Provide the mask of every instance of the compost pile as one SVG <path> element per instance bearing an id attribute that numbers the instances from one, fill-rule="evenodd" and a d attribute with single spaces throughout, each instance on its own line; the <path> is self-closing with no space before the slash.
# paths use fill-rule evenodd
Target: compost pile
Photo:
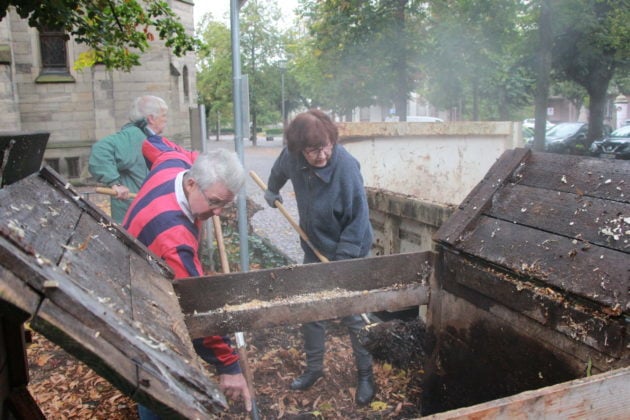
<path id="1" fill-rule="evenodd" d="M 328 329 L 327 352 L 325 362 L 325 377 L 308 390 L 303 392 L 290 391 L 288 385 L 304 368 L 300 331 L 298 326 L 281 327 L 244 334 L 248 344 L 248 357 L 253 372 L 259 413 L 263 419 L 287 419 L 336 418 L 351 419 L 412 418 L 420 416 L 420 387 L 418 382 L 423 373 L 412 368 L 401 369 L 385 362 L 375 361 L 375 375 L 378 391 L 372 404 L 363 408 L 357 407 L 354 402 L 356 379 L 352 350 L 344 327 L 332 321 Z M 33 340 L 27 349 L 30 371 L 29 390 L 48 419 L 95 418 L 112 420 L 137 419 L 136 403 L 119 392 L 89 368 L 37 333 L 33 333 Z M 233 419 L 248 419 L 242 404 L 236 403 L 221 417 Z"/>
<path id="2" fill-rule="evenodd" d="M 248 347 L 248 357 L 253 375 L 259 412 L 262 419 L 309 419 L 313 418 L 374 419 L 390 418 L 397 419 L 420 417 L 421 378 L 423 373 L 420 363 L 414 362 L 409 342 L 404 353 L 409 363 L 399 364 L 400 360 L 388 360 L 395 348 L 379 348 L 375 354 L 374 370 L 377 393 L 372 403 L 365 407 L 357 407 L 354 401 L 356 378 L 353 354 L 345 326 L 331 320 L 328 328 L 325 376 L 307 391 L 290 391 L 289 385 L 305 368 L 299 325 L 273 328 L 244 333 Z M 136 403 L 124 395 L 88 367 L 42 336 L 33 331 L 31 343 L 27 345 L 30 380 L 28 388 L 47 418 L 62 419 L 78 418 L 137 419 Z M 245 412 L 243 403 L 232 403 L 230 410 L 220 417 L 232 419 L 245 419 L 252 418 Z M 235 213 L 223 212 L 224 233 L 235 227 Z M 398 336 L 416 332 L 416 326 L 409 327 L 401 324 L 392 331 Z M 105 212 L 109 211 L 107 201 L 96 201 L 91 197 Z M 239 249 L 227 236 L 225 249 Z M 252 261 L 252 269 L 263 268 L 259 262 Z M 231 266 L 239 256 L 229 255 Z M 238 270 L 236 263 L 232 270 Z"/>

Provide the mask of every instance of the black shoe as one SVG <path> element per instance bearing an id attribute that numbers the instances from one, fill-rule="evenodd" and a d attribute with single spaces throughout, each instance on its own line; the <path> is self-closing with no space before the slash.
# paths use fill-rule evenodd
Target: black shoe
<path id="1" fill-rule="evenodd" d="M 319 378 L 323 377 L 323 373 L 320 369 L 320 371 L 307 371 L 303 374 L 297 378 L 291 383 L 290 388 L 292 390 L 305 390 L 311 387 Z"/>
<path id="2" fill-rule="evenodd" d="M 372 373 L 364 375 L 359 375 L 358 383 L 356 393 L 355 400 L 357 405 L 362 406 L 369 404 L 375 396 L 375 386 Z"/>

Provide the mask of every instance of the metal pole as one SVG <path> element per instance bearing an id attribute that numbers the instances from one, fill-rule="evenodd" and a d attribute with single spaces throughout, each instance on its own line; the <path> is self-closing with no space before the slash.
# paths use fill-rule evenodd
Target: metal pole
<path id="1" fill-rule="evenodd" d="M 240 159 L 242 164 L 245 165 L 244 158 L 243 133 L 242 120 L 243 122 L 242 95 L 242 81 L 240 55 L 240 44 L 239 4 L 239 0 L 231 0 L 230 10 L 231 26 L 232 56 L 233 84 L 234 123 L 235 141 L 235 150 Z M 246 188 L 243 188 L 239 193 L 237 200 L 237 207 L 240 244 L 240 256 L 241 270 L 245 272 L 249 271 L 248 236 L 246 202 Z"/>
<path id="2" fill-rule="evenodd" d="M 242 84 L 240 54 L 240 34 L 239 13 L 240 5 L 244 3 L 244 0 L 230 0 L 230 12 L 233 78 L 234 127 L 235 137 L 235 150 L 240 159 L 243 166 L 245 166 L 244 157 L 243 134 L 242 89 Z M 244 273 L 249 271 L 248 238 L 248 224 L 246 206 L 246 188 L 242 188 L 238 195 L 237 204 L 238 222 L 240 242 L 240 257 L 241 269 Z M 241 364 L 249 364 L 245 352 L 245 341 L 243 332 L 236 332 L 235 335 L 237 347 L 239 350 L 240 361 Z M 259 420 L 259 415 L 254 393 L 251 377 L 247 379 L 252 399 L 252 407 L 251 418 L 254 420 Z M 247 366 L 246 371 L 250 371 Z"/>
<path id="3" fill-rule="evenodd" d="M 207 152 L 208 149 L 206 141 L 207 141 L 207 125 L 206 118 L 205 105 L 200 103 L 198 108 L 200 125 L 201 148 L 202 152 Z M 206 233 L 206 242 L 207 248 L 211 257 L 209 259 L 209 266 L 210 270 L 215 271 L 214 263 L 214 259 L 212 257 L 214 247 L 213 244 L 214 230 L 213 225 L 210 220 L 206 220 L 204 224 Z"/>
<path id="4" fill-rule="evenodd" d="M 283 67 L 281 70 L 281 89 L 282 109 L 282 126 L 284 130 L 285 124 L 285 86 L 284 82 L 285 82 L 284 76 L 285 70 Z"/>

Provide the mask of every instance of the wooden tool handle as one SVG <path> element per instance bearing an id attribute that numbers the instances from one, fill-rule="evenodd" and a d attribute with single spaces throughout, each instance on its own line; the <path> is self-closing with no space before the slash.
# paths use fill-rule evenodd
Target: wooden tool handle
<path id="1" fill-rule="evenodd" d="M 322 262 L 329 262 L 328 258 L 321 254 L 310 241 L 307 235 L 301 228 L 299 225 L 289 213 L 279 200 L 275 200 L 274 204 L 280 211 L 311 249 L 319 259 Z M 263 191 L 267 191 L 267 186 L 254 171 L 249 171 L 250 175 L 252 178 Z"/>
<path id="2" fill-rule="evenodd" d="M 111 188 L 103 187 L 96 187 L 95 190 L 96 193 L 113 196 L 115 197 L 117 194 L 115 190 Z M 129 196 L 130 198 L 134 198 L 136 197 L 136 193 L 129 192 Z"/>

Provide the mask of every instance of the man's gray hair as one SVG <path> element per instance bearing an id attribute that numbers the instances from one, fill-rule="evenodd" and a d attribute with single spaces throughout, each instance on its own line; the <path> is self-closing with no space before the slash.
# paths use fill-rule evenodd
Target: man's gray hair
<path id="1" fill-rule="evenodd" d="M 216 150 L 200 153 L 194 163 L 190 171 L 192 178 L 199 184 L 202 189 L 206 189 L 216 182 L 222 182 L 230 191 L 236 195 L 245 182 L 245 171 L 241 163 L 236 154 L 225 149 L 216 149 Z"/>
<path id="2" fill-rule="evenodd" d="M 159 117 L 162 113 L 166 113 L 168 111 L 168 107 L 165 101 L 160 97 L 149 95 L 137 97 L 133 102 L 132 107 L 129 113 L 129 120 L 134 123 L 139 122 L 150 116 Z"/>

